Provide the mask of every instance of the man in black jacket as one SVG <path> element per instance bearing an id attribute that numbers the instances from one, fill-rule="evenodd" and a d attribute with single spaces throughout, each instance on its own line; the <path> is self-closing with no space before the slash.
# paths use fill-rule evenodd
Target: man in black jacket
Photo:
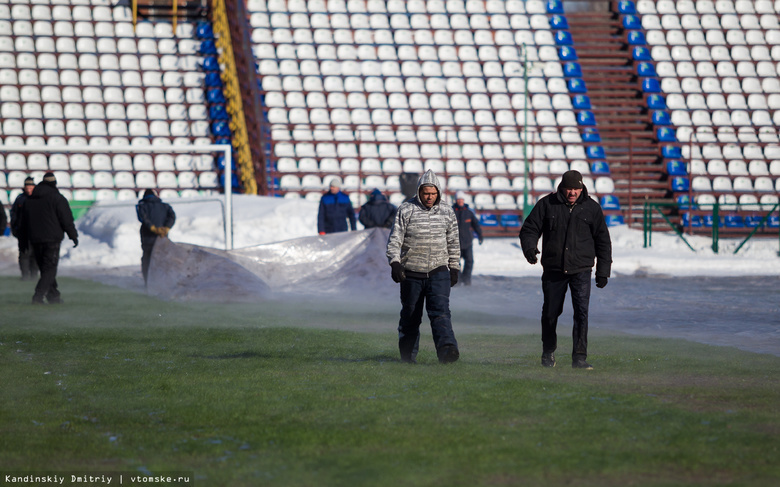
<path id="1" fill-rule="evenodd" d="M 29 242 L 26 247 L 22 247 L 20 239 L 22 210 L 24 203 L 31 194 L 35 188 L 34 178 L 28 177 L 24 180 L 23 192 L 17 196 L 10 210 L 11 224 L 12 235 L 18 239 L 19 247 L 19 256 L 18 260 L 22 276 L 22 280 L 33 280 L 37 278 L 38 274 L 38 268 L 33 250 Z"/>
<path id="2" fill-rule="evenodd" d="M 565 172 L 556 193 L 551 193 L 540 200 L 525 220 L 519 235 L 524 255 L 530 264 L 536 264 L 539 251 L 537 247 L 539 238 L 543 236 L 543 244 L 541 261 L 543 268 L 542 284 L 544 299 L 541 319 L 543 350 L 541 364 L 552 368 L 555 364 L 554 352 L 557 347 L 557 319 L 562 314 L 567 287 L 571 289 L 574 314 L 572 368 L 593 369 L 586 361 L 587 353 L 588 313 L 591 284 L 591 273 L 596 259 L 596 286 L 601 289 L 607 285 L 611 267 L 611 241 L 601 206 L 589 197 L 580 173 L 574 170 Z"/>
<path id="3" fill-rule="evenodd" d="M 141 222 L 140 233 L 143 254 L 142 257 L 142 273 L 145 285 L 147 284 L 148 274 L 152 252 L 155 243 L 159 237 L 166 238 L 171 228 L 175 222 L 176 216 L 174 211 L 170 205 L 165 203 L 156 195 L 152 189 L 146 189 L 143 197 L 136 206 L 138 220 Z"/>
<path id="4" fill-rule="evenodd" d="M 391 228 L 394 222 L 397 207 L 388 201 L 386 196 L 382 194 L 379 189 L 375 189 L 371 192 L 369 200 L 361 207 L 359 214 L 359 222 L 367 229 L 376 227 Z"/>
<path id="5" fill-rule="evenodd" d="M 56 279 L 61 243 L 66 233 L 73 242 L 74 247 L 78 247 L 78 233 L 75 227 L 73 216 L 66 198 L 60 194 L 56 186 L 56 179 L 53 173 L 47 172 L 44 176 L 43 181 L 37 185 L 30 196 L 25 202 L 22 209 L 20 249 L 31 244 L 40 273 L 40 278 L 36 286 L 34 295 L 32 299 L 32 304 L 43 304 L 45 299 L 51 304 L 58 304 L 62 302 Z"/>
<path id="6" fill-rule="evenodd" d="M 473 266 L 473 243 L 474 233 L 476 233 L 480 246 L 483 242 L 482 231 L 479 220 L 465 202 L 465 194 L 460 191 L 456 193 L 456 204 L 452 206 L 458 222 L 461 253 L 461 257 L 464 261 L 464 264 L 459 281 L 467 286 L 471 285 L 471 278 Z"/>

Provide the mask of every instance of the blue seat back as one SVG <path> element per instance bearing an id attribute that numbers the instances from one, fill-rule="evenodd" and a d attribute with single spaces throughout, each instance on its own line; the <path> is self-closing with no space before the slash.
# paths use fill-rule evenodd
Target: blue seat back
<path id="1" fill-rule="evenodd" d="M 666 104 L 665 99 L 662 95 L 656 94 L 652 94 L 648 96 L 647 104 L 648 102 L 648 108 L 658 110 L 662 110 L 667 108 Z"/>
<path id="2" fill-rule="evenodd" d="M 688 213 L 682 213 L 682 223 L 683 227 L 695 227 L 697 228 L 702 226 L 702 218 L 698 215 L 693 215 L 693 217 Z"/>
<path id="3" fill-rule="evenodd" d="M 658 110 L 652 113 L 652 120 L 653 124 L 658 125 L 671 125 L 670 115 L 667 112 Z"/>
<path id="4" fill-rule="evenodd" d="M 624 15 L 622 23 L 624 29 L 631 30 L 642 29 L 641 22 L 639 17 L 635 15 Z"/>
<path id="5" fill-rule="evenodd" d="M 667 145 L 662 147 L 662 156 L 665 158 L 678 159 L 682 158 L 681 148 L 677 146 L 671 146 Z"/>
<path id="6" fill-rule="evenodd" d="M 596 161 L 591 164 L 591 173 L 598 175 L 605 175 L 610 173 L 609 164 L 605 161 Z"/>
<path id="7" fill-rule="evenodd" d="M 605 216 L 606 224 L 610 227 L 611 227 L 625 224 L 624 219 L 622 215 L 607 215 Z"/>
<path id="8" fill-rule="evenodd" d="M 641 77 L 653 77 L 657 76 L 657 74 L 653 64 L 649 62 L 639 62 L 637 69 L 638 75 Z"/>
<path id="9" fill-rule="evenodd" d="M 652 61 L 652 57 L 650 51 L 646 47 L 640 46 L 635 46 L 632 51 L 632 56 L 634 60 L 639 61 Z"/>
<path id="10" fill-rule="evenodd" d="M 604 148 L 601 146 L 590 146 L 586 148 L 586 156 L 590 159 L 602 159 L 606 158 Z"/>
<path id="11" fill-rule="evenodd" d="M 567 31 L 563 30 L 559 30 L 555 32 L 555 41 L 557 45 L 562 46 L 572 46 L 573 42 L 571 34 Z"/>
<path id="12" fill-rule="evenodd" d="M 587 88 L 585 82 L 580 78 L 570 78 L 567 83 L 570 93 L 587 93 Z"/>
<path id="13" fill-rule="evenodd" d="M 636 10 L 634 2 L 629 0 L 623 0 L 618 3 L 618 12 L 621 14 L 636 14 Z"/>
<path id="14" fill-rule="evenodd" d="M 636 46 L 642 46 L 646 45 L 645 35 L 640 31 L 633 30 L 629 32 L 627 38 L 629 45 Z"/>
<path id="15" fill-rule="evenodd" d="M 567 46 L 563 46 L 558 49 L 558 53 L 559 57 L 562 61 L 570 61 L 577 60 L 578 58 L 576 51 L 573 47 Z"/>
<path id="16" fill-rule="evenodd" d="M 687 192 L 689 189 L 689 181 L 687 177 L 682 177 L 678 176 L 671 179 L 671 183 L 672 191 L 677 192 Z"/>
<path id="17" fill-rule="evenodd" d="M 582 76 L 582 72 L 580 64 L 576 62 L 566 62 L 563 67 L 565 77 L 569 77 L 573 78 Z"/>
<path id="18" fill-rule="evenodd" d="M 677 142 L 675 129 L 667 127 L 661 127 L 656 130 L 656 134 L 657 138 L 660 142 Z"/>
<path id="19" fill-rule="evenodd" d="M 565 30 L 569 28 L 567 20 L 565 16 L 561 15 L 553 15 L 550 20 L 551 29 L 556 30 Z"/>
<path id="20" fill-rule="evenodd" d="M 688 176 L 686 165 L 678 160 L 671 160 L 667 162 L 666 170 L 668 174 L 672 176 Z"/>
<path id="21" fill-rule="evenodd" d="M 498 226 L 498 220 L 495 214 L 486 214 L 484 213 L 479 215 L 480 220 L 480 224 L 485 227 L 494 227 Z"/>
<path id="22" fill-rule="evenodd" d="M 658 80 L 654 78 L 642 78 L 642 88 L 643 92 L 648 93 L 661 93 L 661 88 L 660 84 Z"/>
<path id="23" fill-rule="evenodd" d="M 613 195 L 605 195 L 600 198 L 600 204 L 603 210 L 620 210 L 620 205 L 617 196 Z"/>
<path id="24" fill-rule="evenodd" d="M 518 215 L 514 214 L 501 214 L 500 218 L 501 226 L 506 227 L 520 227 L 520 219 Z"/>
<path id="25" fill-rule="evenodd" d="M 590 98 L 586 95 L 579 94 L 572 97 L 572 102 L 575 109 L 588 110 L 592 108 Z"/>

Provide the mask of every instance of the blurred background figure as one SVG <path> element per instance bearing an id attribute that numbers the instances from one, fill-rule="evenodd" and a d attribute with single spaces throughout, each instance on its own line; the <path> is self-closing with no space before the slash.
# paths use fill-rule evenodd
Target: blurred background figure
<path id="1" fill-rule="evenodd" d="M 337 176 L 329 181 L 329 191 L 323 195 L 320 201 L 318 216 L 318 233 L 321 235 L 332 233 L 348 231 L 350 226 L 352 231 L 356 230 L 356 219 L 354 210 L 349 196 L 340 191 L 341 181 Z"/>
<path id="2" fill-rule="evenodd" d="M 38 268 L 32 246 L 28 243 L 26 247 L 22 249 L 22 241 L 20 238 L 22 209 L 26 200 L 32 193 L 35 188 L 34 178 L 28 176 L 24 182 L 23 191 L 14 201 L 10 211 L 11 223 L 11 229 L 13 236 L 17 238 L 19 243 L 19 256 L 18 260 L 22 278 L 22 280 L 35 280 L 38 276 Z"/>
<path id="3" fill-rule="evenodd" d="M 481 246 L 483 241 L 482 229 L 476 216 L 465 202 L 465 194 L 460 191 L 456 193 L 456 202 L 453 208 L 458 222 L 461 257 L 464 261 L 463 269 L 461 273 L 460 282 L 467 286 L 471 285 L 471 278 L 473 267 L 473 240 L 475 233 Z"/>
<path id="4" fill-rule="evenodd" d="M 374 189 L 370 194 L 369 199 L 361 208 L 359 214 L 359 221 L 366 229 L 376 227 L 391 228 L 393 224 L 397 208 L 393 204 L 389 202 L 386 196 L 378 189 Z"/>
<path id="5" fill-rule="evenodd" d="M 158 237 L 166 238 L 176 219 L 175 212 L 169 204 L 163 202 L 155 193 L 153 189 L 146 189 L 143 197 L 136 206 L 137 215 L 138 219 L 141 223 L 140 231 L 141 243 L 143 252 L 142 259 L 142 272 L 145 285 L 147 281 L 152 252 Z"/>

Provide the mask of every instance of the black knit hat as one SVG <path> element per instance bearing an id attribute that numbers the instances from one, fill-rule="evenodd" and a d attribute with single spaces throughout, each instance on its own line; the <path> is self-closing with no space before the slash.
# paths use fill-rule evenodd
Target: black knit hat
<path id="1" fill-rule="evenodd" d="M 45 182 L 52 183 L 56 183 L 57 182 L 54 173 L 50 172 L 48 172 L 44 174 L 43 182 L 44 181 Z"/>
<path id="2" fill-rule="evenodd" d="M 27 185 L 35 186 L 35 183 L 33 178 L 31 177 L 27 177 L 24 181 L 24 186 L 29 186 Z"/>
<path id="3" fill-rule="evenodd" d="M 570 170 L 563 174 L 561 183 L 561 187 L 565 189 L 581 189 L 584 187 L 581 173 L 575 170 Z"/>

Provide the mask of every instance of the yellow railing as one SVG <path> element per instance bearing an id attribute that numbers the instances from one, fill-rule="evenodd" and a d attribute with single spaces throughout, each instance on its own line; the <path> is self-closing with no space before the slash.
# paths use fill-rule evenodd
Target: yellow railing
<path id="1" fill-rule="evenodd" d="M 223 68 L 221 72 L 221 76 L 224 86 L 224 94 L 227 100 L 226 111 L 231 116 L 230 128 L 232 132 L 232 142 L 235 150 L 239 174 L 245 194 L 257 194 L 257 187 L 244 114 L 243 106 L 227 16 L 224 0 L 211 0 L 212 6 L 212 20 L 216 41 L 216 45 L 221 51 L 219 61 Z"/>

